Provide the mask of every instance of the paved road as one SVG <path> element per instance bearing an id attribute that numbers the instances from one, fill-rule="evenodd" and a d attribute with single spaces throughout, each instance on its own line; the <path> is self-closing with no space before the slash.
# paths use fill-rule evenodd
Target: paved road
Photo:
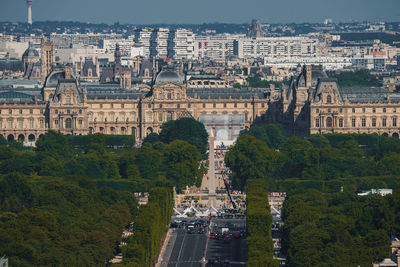
<path id="1" fill-rule="evenodd" d="M 185 229 L 179 228 L 175 230 L 177 235 L 171 254 L 168 261 L 168 267 L 196 267 L 201 266 L 201 261 L 203 257 L 204 251 L 206 244 L 207 238 L 206 234 L 191 234 L 187 233 Z"/>
<path id="2" fill-rule="evenodd" d="M 231 243 L 226 243 L 222 240 L 213 239 L 209 239 L 206 256 L 206 259 L 215 259 L 219 257 L 222 259 L 227 259 L 232 263 L 228 266 L 245 266 L 247 259 L 247 248 L 246 241 L 245 237 L 237 238 L 233 237 Z M 222 227 L 224 228 L 228 227 L 230 231 L 238 231 L 245 230 L 245 220 L 235 219 L 213 219 L 212 223 L 213 223 L 212 231 L 219 231 Z"/>
<path id="3" fill-rule="evenodd" d="M 206 255 L 206 259 L 215 258 L 227 259 L 231 261 L 231 266 L 245 266 L 247 258 L 247 250 L 246 241 L 244 237 L 236 239 L 234 237 L 230 243 L 226 243 L 222 240 L 211 239 L 207 238 L 207 231 L 203 234 L 191 234 L 187 232 L 186 228 L 177 228 L 172 230 L 170 242 L 169 243 L 164 254 L 164 260 L 161 264 L 162 267 L 196 267 L 205 266 L 202 262 L 204 254 L 204 250 L 207 246 Z M 221 231 L 221 228 L 229 228 L 230 231 L 245 230 L 245 219 L 213 219 L 211 224 L 212 226 L 212 231 Z"/>

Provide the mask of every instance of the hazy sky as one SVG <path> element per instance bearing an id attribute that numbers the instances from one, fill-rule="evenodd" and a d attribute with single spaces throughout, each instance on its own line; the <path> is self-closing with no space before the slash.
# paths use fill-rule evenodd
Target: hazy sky
<path id="1" fill-rule="evenodd" d="M 322 22 L 324 18 L 331 18 L 335 21 L 341 21 L 345 22 L 366 20 L 371 21 L 381 20 L 388 21 L 400 21 L 400 0 L 142 0 L 42 0 L 33 0 L 33 21 L 53 20 L 114 23 L 114 22 L 140 24 L 169 23 L 188 23 L 221 22 L 238 23 L 249 22 L 254 17 L 266 23 L 283 22 Z M 26 21 L 27 9 L 25 0 L 0 0 L 0 21 Z"/>

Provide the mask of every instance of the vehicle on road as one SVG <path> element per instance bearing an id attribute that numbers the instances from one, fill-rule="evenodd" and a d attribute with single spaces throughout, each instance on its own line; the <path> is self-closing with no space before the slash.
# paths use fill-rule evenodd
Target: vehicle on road
<path id="1" fill-rule="evenodd" d="M 188 234 L 192 234 L 195 233 L 195 227 L 193 225 L 189 225 L 187 228 L 187 232 Z"/>
<path id="2" fill-rule="evenodd" d="M 241 237 L 241 233 L 238 231 L 234 231 L 233 234 L 233 236 L 237 239 Z"/>

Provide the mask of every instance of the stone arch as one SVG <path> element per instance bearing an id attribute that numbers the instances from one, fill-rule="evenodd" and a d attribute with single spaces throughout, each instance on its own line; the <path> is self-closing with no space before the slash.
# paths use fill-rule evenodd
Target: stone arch
<path id="1" fill-rule="evenodd" d="M 395 132 L 395 133 L 392 134 L 392 137 L 395 138 L 399 138 L 399 134 Z"/>
<path id="2" fill-rule="evenodd" d="M 382 136 L 387 137 L 389 136 L 388 133 L 383 133 Z"/>
<path id="3" fill-rule="evenodd" d="M 43 138 L 43 134 L 40 134 L 39 136 L 39 140 L 42 136 Z"/>
<path id="4" fill-rule="evenodd" d="M 93 127 L 89 127 L 89 134 L 93 134 L 94 132 L 94 131 Z"/>
<path id="5" fill-rule="evenodd" d="M 126 134 L 126 128 L 125 127 L 121 127 L 121 134 L 124 134 L 122 135 Z"/>
<path id="6" fill-rule="evenodd" d="M 153 133 L 153 128 L 152 127 L 148 127 L 146 131 L 147 135 Z"/>
<path id="7" fill-rule="evenodd" d="M 30 134 L 28 137 L 28 141 L 31 142 L 35 142 L 36 138 L 34 134 Z"/>
<path id="8" fill-rule="evenodd" d="M 110 134 L 116 134 L 116 130 L 115 127 L 110 127 Z"/>
<path id="9" fill-rule="evenodd" d="M 14 141 L 14 135 L 10 134 L 7 136 L 7 141 L 10 142 Z"/>
<path id="10" fill-rule="evenodd" d="M 25 136 L 23 134 L 19 134 L 21 135 L 18 135 L 18 141 L 20 142 L 24 142 L 25 140 Z"/>
<path id="11" fill-rule="evenodd" d="M 229 135 L 228 131 L 224 129 L 221 129 L 217 131 L 216 136 L 216 140 L 228 140 Z"/>
<path id="12" fill-rule="evenodd" d="M 100 133 L 104 133 L 104 127 L 99 127 L 99 129 Z"/>

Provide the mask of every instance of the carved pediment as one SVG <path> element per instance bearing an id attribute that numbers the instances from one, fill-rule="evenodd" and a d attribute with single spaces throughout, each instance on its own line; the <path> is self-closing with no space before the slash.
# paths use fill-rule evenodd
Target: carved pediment
<path id="1" fill-rule="evenodd" d="M 186 90 L 185 86 L 183 86 L 172 84 L 165 84 L 161 85 L 157 85 L 153 87 L 153 95 L 154 99 L 161 100 L 179 100 L 186 99 Z"/>

